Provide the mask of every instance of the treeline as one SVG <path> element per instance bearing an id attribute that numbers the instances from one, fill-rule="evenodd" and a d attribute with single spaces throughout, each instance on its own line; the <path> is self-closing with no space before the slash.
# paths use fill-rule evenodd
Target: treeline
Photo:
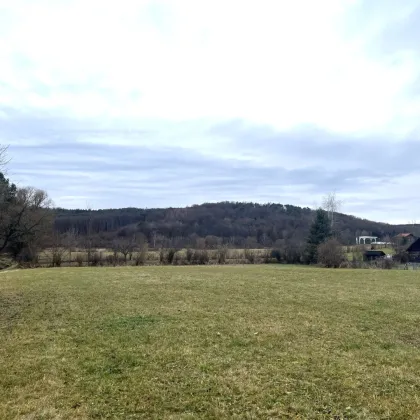
<path id="1" fill-rule="evenodd" d="M 184 248 L 172 247 L 168 248 L 150 249 L 145 235 L 133 229 L 130 234 L 115 237 L 107 248 L 99 248 L 95 242 L 95 235 L 88 229 L 85 235 L 79 235 L 74 229 L 61 233 L 56 232 L 49 247 L 39 257 L 35 263 L 39 265 L 56 267 L 67 266 L 80 266 L 157 265 L 249 264 L 273 263 L 290 264 L 308 264 L 331 268 L 364 268 L 368 267 L 383 268 L 393 268 L 400 258 L 394 260 L 384 259 L 373 264 L 367 264 L 364 257 L 365 245 L 344 247 L 338 238 L 333 215 L 322 209 L 317 209 L 306 241 L 295 242 L 277 247 L 258 249 L 238 249 L 224 245 L 218 244 L 209 249 L 204 246 L 200 249 L 190 247 Z M 400 244 L 394 242 L 392 245 L 397 253 Z"/>
<path id="2" fill-rule="evenodd" d="M 143 242 L 147 242 L 151 248 L 180 248 L 213 249 L 223 246 L 242 248 L 292 247 L 306 242 L 311 224 L 315 216 L 315 212 L 309 208 L 303 208 L 291 205 L 232 202 L 222 202 L 220 203 L 207 203 L 184 208 L 150 209 L 129 208 L 104 210 L 74 210 L 56 209 L 55 226 L 56 232 L 63 234 L 70 231 L 75 232 L 82 237 L 89 236 L 97 246 L 107 247 L 117 238 L 140 236 Z M 393 225 L 374 222 L 343 214 L 336 214 L 334 222 L 335 235 L 343 245 L 351 245 L 355 243 L 355 237 L 361 235 L 371 235 L 383 238 L 391 238 L 401 232 L 419 228 L 411 226 Z"/>

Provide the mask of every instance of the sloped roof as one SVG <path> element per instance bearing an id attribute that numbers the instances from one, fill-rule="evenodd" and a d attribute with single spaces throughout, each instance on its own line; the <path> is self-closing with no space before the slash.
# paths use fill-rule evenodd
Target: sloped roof
<path id="1" fill-rule="evenodd" d="M 420 238 L 415 241 L 408 247 L 406 251 L 409 252 L 420 252 Z"/>
<path id="2" fill-rule="evenodd" d="M 404 237 L 415 236 L 411 233 L 401 233 L 396 236 L 398 237 Z"/>

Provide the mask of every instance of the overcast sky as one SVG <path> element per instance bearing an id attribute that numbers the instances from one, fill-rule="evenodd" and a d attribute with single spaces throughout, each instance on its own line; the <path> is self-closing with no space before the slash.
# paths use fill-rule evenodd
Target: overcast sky
<path id="1" fill-rule="evenodd" d="M 144 207 L 181 206 L 220 200 L 270 202 L 308 206 L 320 205 L 322 196 L 333 190 L 344 201 L 343 212 L 381 221 L 405 223 L 420 218 L 420 0 L 292 0 L 192 0 L 188 1 L 94 0 L 0 0 L 0 144 L 10 144 L 10 177 L 20 184 L 46 188 L 56 205 L 71 208 Z"/>

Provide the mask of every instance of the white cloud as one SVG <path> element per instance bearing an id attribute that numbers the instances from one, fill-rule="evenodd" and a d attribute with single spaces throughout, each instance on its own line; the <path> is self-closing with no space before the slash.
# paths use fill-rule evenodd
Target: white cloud
<path id="1" fill-rule="evenodd" d="M 7 99 L 18 106 L 59 109 L 82 116 L 161 118 L 176 120 L 210 117 L 226 119 L 241 118 L 287 128 L 303 123 L 310 123 L 338 131 L 376 131 L 392 127 L 395 118 L 404 118 L 398 111 L 402 100 L 400 93 L 415 77 L 419 68 L 418 58 L 406 53 L 394 67 L 367 57 L 360 39 L 340 35 L 340 28 L 355 2 L 324 0 L 319 2 L 233 1 L 122 2 L 73 0 L 53 2 L 46 1 L 10 3 L 12 23 L 2 41 L 1 77 L 16 96 Z M 67 90 L 65 86 L 84 86 L 84 92 Z M 38 85 L 49 88 L 47 96 L 38 90 Z M 23 57 L 28 66 L 22 69 L 19 57 Z"/>
<path id="2" fill-rule="evenodd" d="M 0 122 L 8 118 L 5 108 L 13 108 L 31 114 L 70 119 L 80 132 L 74 141 L 89 143 L 182 148 L 220 159 L 242 159 L 263 167 L 277 164 L 289 170 L 326 163 L 304 154 L 291 156 L 272 155 L 255 142 L 255 150 L 241 150 L 231 138 L 212 134 L 209 127 L 221 122 L 239 119 L 251 125 L 268 125 L 278 132 L 290 132 L 301 126 L 314 127 L 336 134 L 344 149 L 349 146 L 349 137 L 367 139 L 380 145 L 385 135 L 389 144 L 397 143 L 417 129 L 420 112 L 420 97 L 410 91 L 420 74 L 420 55 L 417 49 L 405 45 L 402 28 L 418 9 L 419 0 L 405 0 L 398 3 L 388 0 L 374 4 L 368 0 L 297 0 L 293 1 L 261 0 L 198 1 L 194 0 L 161 1 L 37 0 L 18 0 L 12 1 L 0 0 Z M 384 50 L 380 38 L 398 26 L 398 47 Z M 29 145 L 45 140 L 29 133 L 12 141 Z M 64 141 L 67 135 L 64 128 L 54 127 L 55 142 Z M 335 167 L 348 167 L 350 162 L 335 161 Z M 68 194 L 64 190 L 62 196 L 68 201 Z M 0 137 L 0 143 L 11 140 Z M 408 186 L 406 178 L 400 184 Z"/>

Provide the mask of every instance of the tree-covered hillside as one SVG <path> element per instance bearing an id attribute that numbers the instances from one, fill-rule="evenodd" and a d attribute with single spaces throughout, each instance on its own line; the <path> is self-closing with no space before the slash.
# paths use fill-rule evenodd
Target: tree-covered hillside
<path id="1" fill-rule="evenodd" d="M 72 231 L 82 236 L 89 235 L 95 238 L 96 243 L 105 244 L 117 236 L 141 235 L 152 247 L 182 247 L 186 246 L 211 247 L 223 244 L 238 247 L 268 247 L 306 241 L 315 212 L 308 208 L 302 208 L 292 205 L 233 202 L 222 202 L 218 203 L 207 203 L 184 208 L 150 209 L 130 208 L 102 210 L 74 210 L 56 209 L 55 229 L 60 233 Z M 419 226 L 388 225 L 338 213 L 335 218 L 335 230 L 344 244 L 354 244 L 356 235 L 367 234 L 382 238 L 391 237 L 400 232 L 409 231 L 418 233 Z"/>

